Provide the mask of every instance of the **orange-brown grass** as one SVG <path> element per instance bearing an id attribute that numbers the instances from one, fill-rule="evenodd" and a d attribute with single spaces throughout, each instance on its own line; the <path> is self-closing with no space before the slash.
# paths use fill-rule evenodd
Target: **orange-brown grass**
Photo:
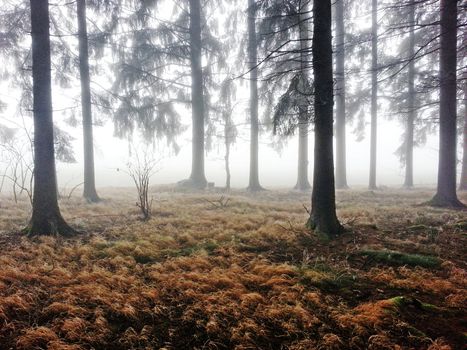
<path id="1" fill-rule="evenodd" d="M 221 195 L 215 191 L 203 193 L 181 193 L 169 188 L 152 190 L 156 199 L 153 219 L 140 221 L 132 192 L 125 189 L 109 189 L 100 193 L 107 199 L 97 204 L 88 204 L 77 197 L 61 200 L 62 213 L 72 225 L 84 233 L 68 241 L 57 237 L 26 238 L 17 233 L 27 221 L 29 207 L 25 198 L 16 204 L 8 197 L 0 197 L 0 349 L 329 349 L 461 349 L 466 341 L 467 280 L 465 258 L 466 234 L 463 228 L 467 219 L 466 212 L 435 209 L 416 205 L 430 199 L 430 191 L 338 191 L 338 214 L 349 231 L 333 241 L 326 242 L 305 229 L 306 212 L 302 205 L 309 206 L 309 195 L 286 191 L 266 191 L 255 196 L 238 190 L 225 195 L 231 199 L 225 207 L 215 204 Z M 397 251 L 403 253 L 433 255 L 443 262 L 438 268 L 386 264 L 357 253 L 365 249 Z"/>

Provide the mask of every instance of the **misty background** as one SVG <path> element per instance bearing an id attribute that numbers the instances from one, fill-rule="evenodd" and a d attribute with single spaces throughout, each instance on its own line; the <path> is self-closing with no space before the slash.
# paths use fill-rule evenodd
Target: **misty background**
<path id="1" fill-rule="evenodd" d="M 102 115 L 93 106 L 94 126 L 95 173 L 97 187 L 116 186 L 132 186 L 132 180 L 126 173 L 117 169 L 125 169 L 136 149 L 145 149 L 159 159 L 158 171 L 152 179 L 152 184 L 171 184 L 187 178 L 190 172 L 191 154 L 191 109 L 184 106 L 176 106 L 185 130 L 175 138 L 180 151 L 176 152 L 163 140 L 145 141 L 137 127 L 129 138 L 115 138 L 115 126 L 110 116 Z M 54 80 L 53 93 L 54 122 L 69 134 L 76 162 L 71 163 L 57 162 L 57 170 L 59 187 L 72 187 L 81 183 L 83 178 L 83 141 L 80 121 L 72 127 L 68 121 L 71 115 L 79 121 L 81 111 L 79 103 L 79 79 L 74 79 L 68 87 L 64 88 Z M 384 96 L 385 82 L 380 83 L 378 118 L 377 165 L 377 185 L 402 187 L 404 179 L 404 165 L 396 151 L 403 141 L 404 121 L 396 115 Z M 266 187 L 279 187 L 292 188 L 296 182 L 298 150 L 298 131 L 278 143 L 280 136 L 273 136 L 270 125 L 264 125 L 260 136 L 259 159 L 259 171 L 261 183 Z M 370 157 L 370 114 L 367 107 L 363 116 L 363 126 L 356 116 L 347 119 L 346 137 L 348 185 L 352 187 L 366 186 L 368 182 Z M 249 141 L 248 78 L 242 77 L 236 80 L 238 105 L 233 112 L 233 117 L 238 129 L 237 141 L 232 144 L 230 158 L 233 187 L 244 188 L 248 185 Z M 423 146 L 414 148 L 414 186 L 434 186 L 436 182 L 438 159 L 438 133 L 429 133 Z M 21 93 L 18 87 L 4 81 L 0 86 L 0 99 L 6 107 L 0 113 L 0 123 L 14 129 L 23 128 L 32 134 L 32 120 L 19 106 Z M 225 183 L 224 150 L 222 139 L 213 135 L 213 148 L 206 153 L 206 179 L 222 187 Z M 346 23 L 353 23 L 353 30 L 364 31 L 371 27 L 371 14 L 369 8 L 367 12 L 347 14 Z M 106 71 L 104 75 L 91 75 L 91 86 L 93 90 L 112 83 L 112 73 Z M 165 0 L 158 5 L 158 16 L 163 19 L 170 19 L 173 3 Z M 388 38 L 381 50 L 385 52 L 397 52 L 401 40 Z M 309 134 L 309 179 L 313 171 L 313 123 Z M 114 60 L 108 50 L 98 62 L 91 56 L 93 66 L 109 64 Z M 72 47 L 77 47 L 77 39 L 73 34 L 77 29 L 69 28 L 65 40 Z M 348 88 L 359 83 L 350 73 L 346 76 Z M 95 12 L 89 11 L 88 18 L 92 18 L 90 29 L 97 19 Z M 30 48 L 30 36 L 25 34 L 23 47 Z M 263 119 L 264 107 L 260 103 L 260 125 Z M 225 14 L 217 13 L 221 24 L 225 20 Z M 238 76 L 246 72 L 243 66 L 241 70 L 232 72 Z M 388 13 L 384 11 L 378 14 L 381 22 Z M 61 67 L 53 65 L 52 77 Z M 247 32 L 243 23 L 238 32 Z M 458 160 L 460 160 L 462 148 L 458 146 Z M 369 68 L 365 67 L 365 73 L 369 79 Z M 219 38 L 224 35 L 220 24 Z M 461 171 L 459 161 L 458 176 Z M 352 64 L 359 59 L 354 57 Z M 369 64 L 362 60 L 362 65 Z M 384 31 L 384 26 L 379 30 Z"/>

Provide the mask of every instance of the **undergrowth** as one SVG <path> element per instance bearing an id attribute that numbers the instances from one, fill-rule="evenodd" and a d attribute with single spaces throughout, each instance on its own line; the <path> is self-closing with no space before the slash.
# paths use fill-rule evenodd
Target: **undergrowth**
<path id="1" fill-rule="evenodd" d="M 305 229 L 306 214 L 302 204 L 308 204 L 309 196 L 283 191 L 268 191 L 254 196 L 241 192 L 231 192 L 227 206 L 212 206 L 220 195 L 214 192 L 194 194 L 171 192 L 157 193 L 159 200 L 153 219 L 140 221 L 129 191 L 100 191 L 108 199 L 97 204 L 86 204 L 78 198 L 62 201 L 63 214 L 73 226 L 89 233 L 71 241 L 48 237 L 29 239 L 16 234 L 28 216 L 27 203 L 1 198 L 0 231 L 0 349 L 363 349 L 461 349 L 466 341 L 467 278 L 465 260 L 466 235 L 463 226 L 467 220 L 466 213 L 415 206 L 431 196 L 429 192 L 417 191 L 404 192 L 386 191 L 373 193 L 353 191 L 338 192 L 339 216 L 348 229 L 344 235 L 330 242 L 323 242 Z"/>

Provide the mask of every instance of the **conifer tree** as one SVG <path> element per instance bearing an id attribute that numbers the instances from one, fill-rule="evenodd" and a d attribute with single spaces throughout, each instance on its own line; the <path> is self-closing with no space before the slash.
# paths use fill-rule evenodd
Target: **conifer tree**
<path id="1" fill-rule="evenodd" d="M 74 233 L 62 217 L 58 206 L 57 195 L 57 186 L 54 150 L 54 137 L 52 108 L 51 72 L 49 21 L 49 6 L 48 1 L 42 1 L 30 0 L 31 12 L 32 60 L 33 90 L 34 143 L 34 182 L 32 216 L 29 226 L 24 230 L 31 235 L 56 234 L 68 236 Z"/>
<path id="2" fill-rule="evenodd" d="M 336 211 L 333 154 L 333 84 L 331 10 L 331 0 L 314 1 L 313 10 L 314 24 L 312 48 L 313 56 L 314 88 L 315 134 L 314 167 L 312 201 L 312 208 L 307 225 L 317 231 L 328 236 L 336 235 L 342 232 L 342 227 L 337 218 Z"/>

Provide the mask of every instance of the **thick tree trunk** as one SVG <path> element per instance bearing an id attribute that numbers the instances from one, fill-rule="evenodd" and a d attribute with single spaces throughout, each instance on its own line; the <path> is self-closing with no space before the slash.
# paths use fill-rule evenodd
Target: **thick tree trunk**
<path id="1" fill-rule="evenodd" d="M 439 153 L 438 176 L 437 192 L 431 201 L 431 205 L 446 207 L 461 207 L 464 205 L 457 199 L 456 188 L 456 151 L 457 141 L 456 116 L 457 112 L 456 107 L 456 75 L 457 53 L 457 0 L 441 0 L 440 5 L 441 15 L 440 26 L 441 24 L 440 45 L 440 110 L 439 121 L 440 125 L 439 136 Z"/>
<path id="2" fill-rule="evenodd" d="M 298 144 L 298 165 L 297 182 L 294 188 L 300 191 L 305 191 L 311 188 L 308 178 L 308 142 L 309 118 L 306 107 L 299 107 L 299 122 L 298 129 L 299 127 Z M 304 80 L 308 78 L 308 57 L 307 50 L 309 46 L 308 23 L 308 6 L 304 5 L 300 10 L 299 21 L 300 45 L 301 49 L 300 56 L 300 69 Z"/>
<path id="3" fill-rule="evenodd" d="M 207 186 L 207 181 L 205 176 L 204 157 L 204 124 L 205 112 L 203 88 L 202 56 L 201 27 L 201 7 L 200 0 L 190 0 L 190 53 L 191 75 L 192 81 L 191 85 L 192 107 L 192 170 L 189 180 L 184 184 L 194 188 L 203 189 Z"/>
<path id="4" fill-rule="evenodd" d="M 254 0 L 248 0 L 248 62 L 250 73 L 250 153 L 250 169 L 248 190 L 253 192 L 262 190 L 259 180 L 259 167 L 258 160 L 259 144 L 258 146 L 259 138 L 258 104 L 258 96 L 257 77 L 258 73 L 257 68 L 257 46 L 255 22 L 256 10 L 256 5 Z"/>
<path id="5" fill-rule="evenodd" d="M 336 216 L 333 156 L 333 72 L 332 65 L 331 0 L 314 1 L 313 9 L 314 21 L 314 30 L 312 46 L 313 55 L 314 85 L 315 134 L 314 167 L 312 201 L 312 209 L 307 225 L 321 233 L 330 236 L 338 234 L 343 230 Z"/>
<path id="6" fill-rule="evenodd" d="M 371 129 L 370 152 L 370 165 L 369 188 L 371 190 L 377 189 L 376 182 L 376 172 L 377 150 L 377 79 L 378 59 L 377 38 L 378 33 L 377 30 L 377 0 L 372 0 L 372 77 L 371 100 Z"/>
<path id="7" fill-rule="evenodd" d="M 341 189 L 348 189 L 346 171 L 346 126 L 345 93 L 345 45 L 344 16 L 344 0 L 336 0 L 335 6 L 336 12 L 336 74 L 335 72 L 336 80 L 336 188 Z"/>
<path id="8" fill-rule="evenodd" d="M 55 164 L 51 86 L 51 69 L 48 1 L 30 0 L 31 12 L 32 56 L 33 91 L 34 138 L 34 183 L 32 216 L 29 226 L 24 230 L 31 235 L 54 234 L 69 235 L 74 232 L 66 223 L 62 217 L 58 208 Z"/>
<path id="9" fill-rule="evenodd" d="M 80 80 L 81 86 L 81 102 L 82 112 L 83 134 L 84 156 L 84 188 L 83 195 L 85 199 L 91 202 L 98 202 L 99 200 L 95 186 L 94 158 L 93 141 L 93 135 L 92 114 L 91 103 L 90 80 L 89 66 L 88 43 L 86 16 L 86 0 L 77 0 L 78 33 L 79 41 Z"/>
<path id="10" fill-rule="evenodd" d="M 415 38 L 414 34 L 415 18 L 415 1 L 411 0 L 409 7 L 409 23 L 410 27 L 409 36 L 409 50 L 408 54 L 410 61 L 408 67 L 408 92 L 407 115 L 405 139 L 405 175 L 404 188 L 413 188 L 413 160 L 414 138 L 414 124 L 416 115 L 415 106 L 415 91 L 414 87 L 415 73 L 415 63 L 413 58 L 415 53 Z"/>

